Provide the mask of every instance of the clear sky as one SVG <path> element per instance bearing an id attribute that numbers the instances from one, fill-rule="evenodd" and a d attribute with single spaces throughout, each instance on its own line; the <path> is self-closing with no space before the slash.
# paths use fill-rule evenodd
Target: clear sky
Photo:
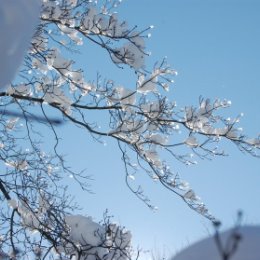
<path id="1" fill-rule="evenodd" d="M 227 112 L 233 117 L 243 111 L 244 115 L 241 124 L 247 134 L 253 136 L 260 134 L 260 82 L 259 78 L 260 64 L 260 1 L 253 0 L 125 0 L 118 9 L 119 17 L 128 21 L 129 25 L 138 25 L 140 29 L 154 24 L 151 38 L 147 40 L 147 49 L 152 52 L 152 56 L 146 60 L 150 68 L 155 61 L 167 56 L 169 62 L 179 73 L 169 93 L 169 98 L 177 101 L 179 107 L 198 103 L 199 96 L 214 98 L 226 98 L 232 101 L 232 106 Z M 90 195 L 81 193 L 75 188 L 76 199 L 84 208 L 83 212 L 92 216 L 98 221 L 106 208 L 113 215 L 114 219 L 132 231 L 135 245 L 145 249 L 157 251 L 167 256 L 198 239 L 207 236 L 212 229 L 208 221 L 189 209 L 181 200 L 141 174 L 138 179 L 154 203 L 159 209 L 157 213 L 152 212 L 127 189 L 124 182 L 124 172 L 120 154 L 115 144 L 108 141 L 106 146 L 94 142 L 82 131 L 68 127 L 62 128 L 64 142 L 64 149 L 71 166 L 79 169 L 86 168 L 87 172 L 93 176 L 92 189 L 95 194 Z M 213 214 L 223 221 L 224 227 L 232 226 L 235 220 L 237 209 L 244 210 L 244 222 L 250 224 L 260 224 L 260 160 L 241 153 L 230 143 L 224 143 L 223 147 L 231 156 L 223 158 L 217 158 L 213 161 L 199 161 L 198 165 L 189 167 L 173 162 L 181 176 L 187 180 L 208 206 Z M 106 78 L 111 78 L 128 88 L 135 87 L 131 72 L 118 69 L 112 65 L 106 53 L 90 45 L 85 45 L 85 50 L 79 58 L 88 78 L 94 78 L 98 71 Z"/>

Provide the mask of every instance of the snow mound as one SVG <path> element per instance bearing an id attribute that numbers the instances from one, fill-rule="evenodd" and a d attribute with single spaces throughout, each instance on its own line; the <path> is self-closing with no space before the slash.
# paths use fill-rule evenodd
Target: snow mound
<path id="1" fill-rule="evenodd" d="M 244 226 L 239 229 L 238 233 L 241 235 L 242 239 L 239 243 L 236 251 L 229 260 L 260 260 L 260 226 Z M 186 248 L 182 251 L 172 258 L 172 260 L 222 260 L 222 259 L 213 236 L 202 240 L 193 244 Z M 227 245 L 227 242 L 232 234 L 233 229 L 230 229 L 220 234 L 221 241 L 225 249 Z"/>
<path id="2" fill-rule="evenodd" d="M 30 41 L 38 22 L 38 18 L 40 11 L 40 2 L 36 0 L 2 0 L 0 7 L 0 33 L 1 37 L 0 46 L 0 69 L 1 73 L 0 78 L 0 89 L 9 83 L 13 78 L 18 68 L 21 64 L 24 55 L 29 46 Z"/>

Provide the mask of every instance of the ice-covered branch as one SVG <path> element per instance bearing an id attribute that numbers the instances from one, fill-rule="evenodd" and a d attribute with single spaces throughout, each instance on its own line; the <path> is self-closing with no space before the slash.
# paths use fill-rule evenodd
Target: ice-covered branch
<path id="1" fill-rule="evenodd" d="M 138 182 L 138 174 L 143 171 L 149 178 L 160 183 L 163 187 L 182 199 L 189 207 L 212 221 L 216 220 L 186 180 L 182 180 L 176 161 L 188 165 L 196 164 L 199 159 L 212 159 L 216 156 L 223 156 L 227 154 L 222 145 L 224 140 L 234 144 L 243 152 L 259 157 L 260 137 L 248 138 L 238 124 L 242 115 L 232 118 L 223 116 L 232 102 L 225 100 L 211 100 L 200 97 L 198 106 L 186 106 L 180 109 L 168 94 L 177 73 L 164 59 L 151 68 L 145 67 L 145 58 L 148 54 L 145 48 L 145 41 L 152 26 L 142 30 L 135 26 L 128 26 L 113 9 L 122 1 L 54 0 L 42 0 L 41 24 L 37 28 L 17 79 L 0 93 L 0 160 L 7 170 L 0 174 L 1 203 L 7 201 L 12 209 L 1 204 L 0 223 L 0 232 L 5 235 L 1 245 L 4 249 L 12 248 L 12 255 L 32 253 L 44 259 L 48 256 L 57 254 L 61 258 L 82 259 L 123 260 L 131 257 L 130 232 L 118 226 L 105 221 L 101 224 L 94 222 L 91 218 L 71 213 L 78 208 L 72 203 L 63 178 L 70 178 L 76 181 L 83 189 L 88 190 L 88 177 L 84 171 L 76 172 L 68 166 L 59 148 L 61 138 L 56 127 L 61 122 L 66 122 L 79 127 L 98 141 L 109 139 L 115 140 L 122 155 L 126 183 L 130 190 L 151 209 L 156 209 L 146 193 Z M 77 55 L 88 41 L 96 45 L 108 53 L 112 65 L 127 69 L 135 75 L 135 80 L 126 87 L 113 79 L 103 80 L 99 74 L 95 80 L 85 78 L 86 74 L 77 63 Z M 17 246 L 22 244 L 24 248 L 21 253 Z M 38 232 L 35 239 L 31 233 Z M 45 136 L 49 132 L 47 144 Z M 98 112 L 102 117 L 95 117 Z"/>

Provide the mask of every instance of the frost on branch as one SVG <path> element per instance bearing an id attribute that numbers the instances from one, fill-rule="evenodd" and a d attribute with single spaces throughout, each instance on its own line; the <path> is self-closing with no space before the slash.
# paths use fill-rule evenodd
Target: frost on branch
<path id="1" fill-rule="evenodd" d="M 23 200 L 8 199 L 8 203 L 13 212 L 11 222 L 11 236 L 19 221 L 17 217 L 24 228 L 24 232 L 20 232 L 20 236 L 24 238 L 33 245 L 37 245 L 37 247 L 33 247 L 32 251 L 42 256 L 51 253 L 52 256 L 57 256 L 61 258 L 85 259 L 89 260 L 110 259 L 122 260 L 126 259 L 130 259 L 132 253 L 131 240 L 131 233 L 126 229 L 115 224 L 110 221 L 110 217 L 105 213 L 103 221 L 99 223 L 93 221 L 91 217 L 87 217 L 80 215 L 65 215 L 57 202 L 49 200 L 48 193 L 41 192 L 38 196 L 38 202 L 32 207 L 27 201 Z M 16 244 L 16 235 L 10 238 L 14 252 L 17 249 Z M 48 244 L 40 242 L 44 239 L 48 240 Z"/>
<path id="2" fill-rule="evenodd" d="M 81 128 L 95 140 L 102 143 L 108 139 L 115 140 L 122 155 L 126 183 L 130 190 L 150 208 L 157 210 L 138 182 L 139 173 L 142 172 L 182 199 L 189 207 L 212 221 L 216 220 L 188 182 L 182 179 L 178 171 L 176 161 L 188 165 L 196 164 L 200 159 L 212 159 L 217 156 L 227 155 L 221 146 L 223 139 L 236 145 L 241 151 L 257 157 L 260 146 L 260 137 L 248 138 L 239 126 L 241 115 L 233 118 L 223 116 L 232 102 L 225 100 L 212 100 L 200 98 L 197 106 L 186 106 L 180 109 L 167 92 L 172 90 L 173 79 L 178 74 L 164 59 L 152 68 L 145 67 L 145 58 L 147 54 L 145 47 L 145 39 L 149 37 L 151 26 L 143 30 L 128 25 L 114 10 L 121 1 L 53 0 L 42 0 L 41 23 L 37 28 L 18 78 L 4 91 L 0 93 L 1 104 L 0 127 L 1 140 L 0 145 L 0 159 L 7 169 L 0 174 L 1 202 L 7 202 L 8 208 L 5 203 L 0 203 L 0 231 L 3 236 L 2 249 L 12 252 L 12 256 L 17 256 L 18 252 L 24 255 L 32 253 L 43 258 L 57 254 L 64 259 L 128 259 L 131 255 L 130 244 L 131 236 L 129 232 L 118 226 L 107 222 L 100 224 L 87 217 L 73 214 L 78 208 L 72 201 L 65 183 L 69 176 L 84 189 L 88 190 L 88 177 L 84 171 L 76 172 L 67 165 L 60 147 L 61 138 L 51 118 L 53 115 L 62 117 L 64 121 Z M 112 79 L 105 80 L 99 74 L 95 80 L 87 79 L 88 73 L 77 65 L 77 54 L 88 44 L 94 44 L 107 54 L 114 66 L 127 69 L 137 77 L 132 84 L 125 86 Z M 17 249 L 23 240 L 23 251 Z M 97 111 L 102 116 L 96 116 Z"/>
<path id="3" fill-rule="evenodd" d="M 115 12 L 112 12 L 112 8 L 121 2 L 114 1 L 114 3 L 109 3 L 112 1 L 106 1 L 104 5 L 101 5 L 99 12 L 99 6 L 90 3 L 93 1 L 76 1 L 72 4 L 68 4 L 68 1 L 43 1 L 42 21 L 47 23 L 51 22 L 55 24 L 62 34 L 66 35 L 75 45 L 83 45 L 83 37 L 99 45 L 108 52 L 113 62 L 117 64 L 126 64 L 137 70 L 144 66 L 144 57 L 148 55 L 145 51 L 144 38 L 148 36 L 144 33 L 148 30 L 136 31 L 136 27 L 129 28 L 126 22 L 120 20 Z M 122 41 L 122 46 L 117 44 Z M 63 44 L 61 40 L 58 41 Z"/>

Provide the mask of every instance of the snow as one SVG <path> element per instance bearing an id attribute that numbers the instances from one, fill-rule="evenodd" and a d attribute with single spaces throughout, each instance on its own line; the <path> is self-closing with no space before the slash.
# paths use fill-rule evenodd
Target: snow
<path id="1" fill-rule="evenodd" d="M 17 209 L 18 205 L 17 201 L 13 199 L 10 199 L 9 201 L 8 199 L 8 203 L 11 208 L 16 209 Z"/>
<path id="2" fill-rule="evenodd" d="M 58 26 L 63 33 L 65 34 L 73 41 L 78 45 L 82 45 L 83 44 L 82 37 L 81 39 L 78 35 L 78 33 L 75 29 L 71 28 L 66 27 L 68 26 L 62 25 L 58 25 Z"/>
<path id="3" fill-rule="evenodd" d="M 256 138 L 251 138 L 253 139 L 247 139 L 246 142 L 247 143 L 250 145 L 253 145 L 257 147 L 260 147 L 260 140 Z"/>
<path id="4" fill-rule="evenodd" d="M 94 7 L 90 7 L 92 8 L 89 8 L 87 14 L 86 12 L 86 16 L 82 19 L 84 20 L 82 21 L 84 26 L 86 30 L 91 31 L 93 29 L 94 23 L 93 24 L 94 18 L 97 14 L 97 12 L 95 8 Z"/>
<path id="5" fill-rule="evenodd" d="M 32 211 L 28 206 L 27 204 L 22 201 L 19 201 L 18 210 L 19 213 L 21 217 L 22 223 L 25 227 L 27 227 L 32 230 L 36 230 L 40 228 L 40 221 L 37 215 L 34 213 Z"/>
<path id="6" fill-rule="evenodd" d="M 161 110 L 160 105 L 160 103 L 156 101 L 150 103 L 148 102 L 144 104 L 141 104 L 141 111 L 146 114 L 151 118 L 155 118 L 159 116 Z M 150 129 L 148 130 L 152 131 L 154 130 Z"/>
<path id="7" fill-rule="evenodd" d="M 162 163 L 160 159 L 159 155 L 157 151 L 153 149 L 149 150 L 147 150 L 143 152 L 144 157 L 150 162 L 152 162 L 155 166 L 160 168 L 162 165 Z"/>
<path id="8" fill-rule="evenodd" d="M 141 85 L 137 88 L 137 91 L 140 93 L 146 94 L 150 92 L 156 92 L 157 88 L 157 86 L 156 82 L 151 81 L 147 81 L 149 82 L 146 82 Z"/>
<path id="9" fill-rule="evenodd" d="M 195 192 L 191 189 L 189 190 L 184 194 L 184 198 L 187 199 L 195 201 L 200 199 L 199 198 L 199 197 L 196 196 Z"/>
<path id="10" fill-rule="evenodd" d="M 151 142 L 155 142 L 157 144 L 166 145 L 168 142 L 168 138 L 169 137 L 158 134 L 151 134 L 148 138 Z"/>
<path id="11" fill-rule="evenodd" d="M 119 64 L 124 63 L 129 65 L 135 69 L 137 70 L 143 67 L 144 67 L 144 55 L 139 48 L 135 45 L 131 43 L 127 43 L 120 48 L 115 49 L 115 51 L 116 52 L 112 53 L 112 59 L 115 64 Z"/>
<path id="12" fill-rule="evenodd" d="M 38 0 L 2 0 L 0 7 L 0 33 L 1 37 L 0 46 L 1 53 L 0 54 L 0 69 L 1 73 L 0 80 L 0 88 L 2 88 L 8 84 L 14 77 L 16 72 L 22 61 L 24 55 L 29 46 L 29 44 L 38 21 L 39 9 L 40 6 Z"/>
<path id="13" fill-rule="evenodd" d="M 97 223 L 93 221 L 91 217 L 86 217 L 79 215 L 69 215 L 71 216 L 66 216 L 65 219 L 66 224 L 70 227 L 71 231 L 70 232 L 70 239 L 77 244 L 78 243 L 82 245 L 87 244 L 94 246 L 98 246 L 102 244 L 104 240 L 105 236 L 105 230 L 102 226 Z"/>
<path id="14" fill-rule="evenodd" d="M 194 136 L 189 136 L 185 141 L 186 144 L 191 147 L 197 147 L 199 144 L 197 140 Z"/>
<path id="15" fill-rule="evenodd" d="M 72 61 L 70 60 L 65 59 L 60 53 L 61 52 L 57 49 L 52 49 L 52 50 L 48 56 L 47 57 L 47 64 L 49 69 L 53 68 L 59 70 L 59 71 L 61 74 L 66 76 L 70 70 L 71 68 Z M 40 69 L 43 67 L 41 65 L 37 67 Z M 45 67 L 44 68 L 45 70 Z"/>
<path id="16" fill-rule="evenodd" d="M 1 260 L 5 260 L 10 259 L 10 256 L 1 250 L 0 251 L 0 258 Z"/>
<path id="17" fill-rule="evenodd" d="M 16 118 L 12 118 L 8 120 L 7 119 L 7 123 L 6 126 L 5 126 L 7 130 L 13 130 L 16 125 L 17 121 L 18 123 L 19 118 L 17 116 Z"/>
<path id="18" fill-rule="evenodd" d="M 70 255 L 73 259 L 96 260 L 101 259 L 112 260 L 124 260 L 128 259 L 128 257 L 131 239 L 131 233 L 123 228 L 111 223 L 107 226 L 94 222 L 91 217 L 87 217 L 80 215 L 66 215 L 65 218 L 65 222 L 69 229 L 69 234 L 68 238 L 57 248 L 60 253 L 64 252 L 65 254 Z M 75 245 L 83 251 L 80 257 L 79 257 L 77 249 L 76 250 Z"/>
<path id="19" fill-rule="evenodd" d="M 6 91 L 9 95 L 16 94 L 27 96 L 31 94 L 31 86 L 29 85 L 20 84 L 20 85 L 11 86 L 11 85 L 7 87 Z"/>
<path id="20" fill-rule="evenodd" d="M 120 103 L 124 105 L 134 105 L 136 100 L 135 94 L 131 89 L 127 89 L 122 87 L 118 87 L 117 89 L 116 87 L 116 90 L 118 94 L 119 100 L 120 98 Z"/>
<path id="21" fill-rule="evenodd" d="M 244 226 L 239 229 L 239 233 L 242 237 L 242 239 L 239 243 L 238 248 L 234 255 L 229 260 L 260 260 L 260 251 L 259 247 L 260 241 L 260 226 Z M 219 253 L 215 242 L 213 237 L 209 237 L 193 244 L 189 246 L 185 249 L 172 258 L 172 260 L 222 260 Z M 226 242 L 228 238 L 232 232 L 232 228 L 220 234 L 220 236 L 223 243 L 224 247 L 226 246 Z"/>
<path id="22" fill-rule="evenodd" d="M 57 103 L 62 108 L 64 112 L 69 113 L 70 111 L 70 106 L 72 102 L 65 94 L 62 90 L 55 85 L 51 86 L 52 85 L 47 85 L 45 86 L 44 87 L 44 91 L 45 93 L 43 99 L 44 97 L 44 101 L 50 104 L 53 103 Z"/>

